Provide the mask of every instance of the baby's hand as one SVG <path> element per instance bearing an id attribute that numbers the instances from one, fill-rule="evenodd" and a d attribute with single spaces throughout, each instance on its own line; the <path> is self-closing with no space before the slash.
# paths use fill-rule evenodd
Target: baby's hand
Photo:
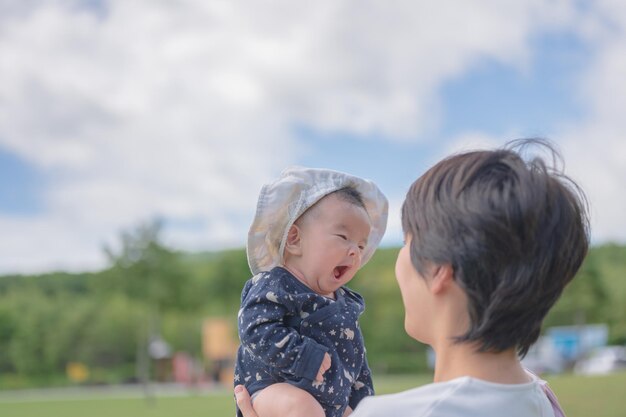
<path id="1" fill-rule="evenodd" d="M 329 354 L 325 352 L 323 360 L 317 375 L 316 380 L 318 382 L 323 382 L 323 375 L 331 366 L 331 358 Z"/>

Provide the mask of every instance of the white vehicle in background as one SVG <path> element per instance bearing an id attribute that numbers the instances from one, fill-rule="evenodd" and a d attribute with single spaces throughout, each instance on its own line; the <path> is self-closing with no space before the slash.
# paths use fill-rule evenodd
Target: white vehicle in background
<path id="1" fill-rule="evenodd" d="M 557 374 L 561 373 L 565 370 L 566 362 L 555 347 L 551 339 L 542 336 L 529 350 L 522 363 L 525 368 L 538 375 L 547 374 Z"/>
<path id="2" fill-rule="evenodd" d="M 607 346 L 594 349 L 587 355 L 584 358 L 577 361 L 574 367 L 574 372 L 578 374 L 589 375 L 599 375 L 606 374 L 620 370 L 626 370 L 626 347 L 622 346 Z"/>

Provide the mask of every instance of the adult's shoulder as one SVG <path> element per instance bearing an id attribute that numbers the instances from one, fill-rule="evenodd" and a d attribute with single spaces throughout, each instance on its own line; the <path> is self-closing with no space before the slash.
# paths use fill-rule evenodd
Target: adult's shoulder
<path id="1" fill-rule="evenodd" d="M 432 383 L 416 388 L 392 394 L 377 395 L 364 398 L 359 404 L 352 417 L 384 417 L 392 415 L 407 417 L 420 417 L 428 415 L 427 413 L 440 401 L 447 396 L 457 388 L 458 384 L 455 380 L 455 383 Z"/>
<path id="2" fill-rule="evenodd" d="M 402 392 L 397 394 L 369 397 L 360 403 L 353 417 L 379 417 L 391 415 L 401 415 L 407 417 L 471 417 L 478 416 L 483 417 L 500 416 L 505 408 L 509 417 L 522 417 L 551 415 L 552 407 L 540 384 L 537 379 L 521 384 L 504 384 L 485 381 L 467 376 L 445 382 L 429 384 L 419 388 Z"/>

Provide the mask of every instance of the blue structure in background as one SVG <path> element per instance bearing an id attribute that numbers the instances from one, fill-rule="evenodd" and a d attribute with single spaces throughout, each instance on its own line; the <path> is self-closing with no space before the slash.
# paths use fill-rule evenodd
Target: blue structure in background
<path id="1" fill-rule="evenodd" d="M 607 324 L 594 324 L 596 325 L 564 326 L 554 327 L 547 329 L 546 335 L 558 353 L 567 361 L 575 361 L 593 349 L 598 347 L 607 346 L 609 330 Z"/>
<path id="2" fill-rule="evenodd" d="M 560 373 L 567 370 L 595 349 L 606 346 L 609 333 L 607 324 L 592 324 L 594 325 L 564 326 L 554 327 L 546 329 L 545 333 L 531 348 L 522 362 L 526 368 L 538 374 L 547 373 Z"/>

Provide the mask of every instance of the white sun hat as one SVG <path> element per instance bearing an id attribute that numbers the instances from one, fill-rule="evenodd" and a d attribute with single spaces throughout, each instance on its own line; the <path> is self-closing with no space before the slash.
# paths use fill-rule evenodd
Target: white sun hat
<path id="1" fill-rule="evenodd" d="M 339 171 L 292 166 L 284 170 L 276 180 L 263 186 L 260 192 L 255 217 L 249 231 L 247 246 L 247 257 L 249 266 L 253 274 L 269 270 L 282 263 L 286 237 L 289 229 L 297 219 L 309 208 L 326 195 L 348 186 L 355 188 L 361 195 L 371 223 L 371 228 L 367 245 L 363 251 L 361 267 L 371 258 L 385 232 L 388 214 L 388 202 L 385 196 L 372 181 L 353 176 Z"/>

